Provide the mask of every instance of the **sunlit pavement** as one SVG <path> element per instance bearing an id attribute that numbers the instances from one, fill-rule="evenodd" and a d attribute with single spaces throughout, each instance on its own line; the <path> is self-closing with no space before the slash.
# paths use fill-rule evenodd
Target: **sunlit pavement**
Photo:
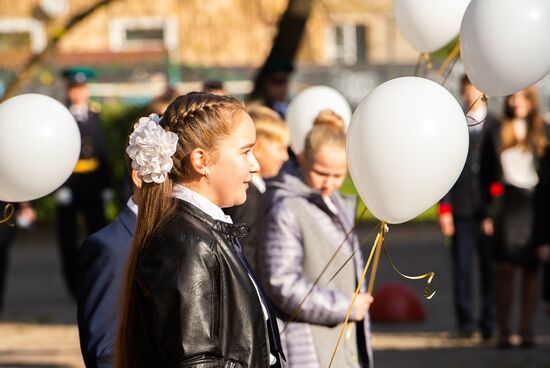
<path id="1" fill-rule="evenodd" d="M 422 295 L 424 286 L 423 281 L 412 281 L 401 279 L 391 268 L 382 255 L 376 283 L 379 287 L 388 282 L 401 282 L 413 288 L 425 310 L 427 318 L 424 322 L 407 324 L 373 323 L 373 342 L 376 367 L 458 367 L 478 368 L 485 367 L 550 368 L 550 318 L 542 313 L 544 305 L 540 305 L 535 327 L 537 347 L 529 350 L 517 348 L 504 351 L 496 349 L 493 341 L 484 343 L 478 333 L 470 339 L 461 339 L 454 337 L 454 322 L 452 309 L 449 254 L 435 224 L 407 225 L 391 225 L 386 237 L 388 249 L 395 264 L 403 272 L 409 274 L 421 274 L 433 270 L 436 274 L 432 288 L 437 292 L 433 299 L 428 301 Z M 29 234 L 21 234 L 12 246 L 5 309 L 0 319 L 0 367 L 83 367 L 79 347 L 75 305 L 65 291 L 60 272 L 58 256 L 53 235 L 50 231 L 36 231 Z M 365 247 L 371 247 L 376 224 L 370 223 L 360 226 L 360 239 L 371 233 Z"/>

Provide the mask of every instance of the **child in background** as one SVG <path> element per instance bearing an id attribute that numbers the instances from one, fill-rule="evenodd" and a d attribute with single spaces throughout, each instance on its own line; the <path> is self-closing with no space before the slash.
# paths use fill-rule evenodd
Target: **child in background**
<path id="1" fill-rule="evenodd" d="M 354 233 L 346 239 L 346 234 L 354 225 L 357 197 L 342 194 L 338 192 L 347 174 L 344 125 L 342 119 L 332 111 L 323 111 L 316 120 L 312 129 L 307 135 L 304 152 L 297 158 L 300 165 L 298 176 L 285 172 L 268 184 L 269 211 L 262 229 L 259 253 L 259 265 L 261 280 L 271 301 L 277 308 L 284 320 L 296 317 L 295 312 L 299 312 L 297 320 L 291 321 L 282 337 L 287 346 L 285 350 L 289 367 L 327 367 L 331 358 L 331 353 L 349 309 L 356 286 L 364 264 L 362 259 L 357 237 Z M 333 367 L 368 367 L 372 357 L 370 345 L 370 332 L 368 310 L 373 298 L 362 289 L 356 300 L 351 318 L 351 332 L 342 342 L 341 353 L 336 356 Z M 342 241 L 346 241 L 316 287 L 312 289 L 312 285 Z M 329 284 L 329 280 L 354 253 L 352 259 Z"/>
<path id="2" fill-rule="evenodd" d="M 253 152 L 260 166 L 259 172 L 253 174 L 251 184 L 247 191 L 247 199 L 244 204 L 223 210 L 236 222 L 245 223 L 251 228 L 249 235 L 241 240 L 242 247 L 253 270 L 257 275 L 257 252 L 260 230 L 260 219 L 266 214 L 262 199 L 266 189 L 266 180 L 277 176 L 284 162 L 288 159 L 289 131 L 285 123 L 275 111 L 261 105 L 253 105 L 248 108 L 248 113 L 254 122 L 257 140 Z"/>

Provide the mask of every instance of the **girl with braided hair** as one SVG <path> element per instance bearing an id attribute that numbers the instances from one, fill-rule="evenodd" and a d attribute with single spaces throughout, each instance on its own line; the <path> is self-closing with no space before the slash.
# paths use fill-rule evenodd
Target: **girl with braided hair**
<path id="1" fill-rule="evenodd" d="M 275 316 L 259 284 L 255 279 L 241 249 L 238 238 L 246 235 L 249 229 L 245 224 L 236 224 L 220 209 L 244 203 L 252 174 L 260 170 L 252 151 L 256 140 L 254 124 L 241 103 L 233 98 L 202 93 L 191 93 L 174 99 L 158 124 L 154 115 L 140 120 L 130 137 L 127 153 L 132 160 L 132 167 L 144 180 L 140 193 L 137 224 L 123 287 L 116 366 L 120 368 L 151 367 L 280 367 L 282 355 Z"/>

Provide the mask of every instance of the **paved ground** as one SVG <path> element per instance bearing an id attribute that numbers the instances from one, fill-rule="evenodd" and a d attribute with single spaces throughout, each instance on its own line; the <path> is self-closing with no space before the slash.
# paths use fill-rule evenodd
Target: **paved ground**
<path id="1" fill-rule="evenodd" d="M 438 293 L 430 302 L 422 298 L 423 283 L 400 279 L 382 257 L 377 278 L 377 287 L 389 282 L 403 282 L 415 290 L 426 312 L 427 318 L 425 322 L 410 324 L 374 324 L 374 335 L 373 342 L 377 367 L 393 367 L 422 368 L 426 367 L 473 368 L 490 367 L 517 368 L 550 368 L 550 318 L 542 313 L 542 307 L 537 317 L 536 328 L 538 347 L 531 350 L 514 349 L 509 351 L 499 351 L 490 344 L 482 345 L 479 336 L 467 340 L 452 338 L 453 318 L 451 303 L 448 250 L 434 225 L 396 225 L 391 227 L 387 237 L 387 244 L 394 261 L 404 273 L 414 274 L 436 271 L 433 288 Z M 75 325 L 76 313 L 75 305 L 65 292 L 60 274 L 58 257 L 52 235 L 47 231 L 36 231 L 29 234 L 21 234 L 12 248 L 6 300 L 6 309 L 0 320 L 0 367 L 81 367 L 83 363 L 80 357 L 77 329 Z M 362 237 L 376 228 L 373 223 L 361 228 Z"/>

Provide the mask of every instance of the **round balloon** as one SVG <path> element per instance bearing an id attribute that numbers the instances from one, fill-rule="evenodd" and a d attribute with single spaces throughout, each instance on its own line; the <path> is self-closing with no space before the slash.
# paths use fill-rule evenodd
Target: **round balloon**
<path id="1" fill-rule="evenodd" d="M 461 56 L 468 77 L 479 90 L 490 96 L 503 96 L 512 94 L 537 82 L 550 72 L 550 0 L 472 0 L 465 13 L 460 30 Z"/>
<path id="2" fill-rule="evenodd" d="M 15 202 L 32 200 L 49 194 L 63 184 L 72 172 L 79 157 L 80 149 L 80 135 L 78 127 L 73 117 L 66 107 L 56 100 L 48 96 L 37 94 L 24 94 L 10 98 L 0 105 L 0 201 Z"/>
<path id="3" fill-rule="evenodd" d="M 406 40 L 418 51 L 427 53 L 435 51 L 446 45 L 458 35 L 463 15 L 470 0 L 394 0 L 393 11 L 397 27 Z"/>
<path id="4" fill-rule="evenodd" d="M 290 145 L 294 153 L 298 154 L 303 151 L 305 138 L 307 134 L 312 127 L 314 121 L 320 111 L 327 109 L 333 110 L 337 114 L 343 118 L 346 129 L 349 124 L 352 112 L 348 102 L 342 94 L 331 87 L 323 86 L 314 86 L 305 89 L 292 99 L 288 107 L 285 120 L 290 132 Z"/>
<path id="5" fill-rule="evenodd" d="M 433 205 L 447 193 L 460 175 L 467 156 L 469 136 L 466 118 L 458 102 L 447 90 L 438 84 L 427 79 L 415 77 L 402 77 L 385 82 L 376 88 L 362 101 L 354 112 L 347 136 L 346 150 L 350 173 L 357 190 L 367 207 L 378 219 L 394 224 L 405 222 L 419 215 Z"/>

